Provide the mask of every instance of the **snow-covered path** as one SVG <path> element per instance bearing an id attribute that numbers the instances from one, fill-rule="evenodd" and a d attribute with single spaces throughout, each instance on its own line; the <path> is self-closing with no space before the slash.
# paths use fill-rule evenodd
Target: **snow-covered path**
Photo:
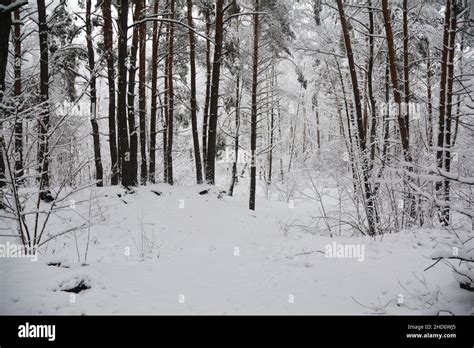
<path id="1" fill-rule="evenodd" d="M 72 235 L 57 239 L 48 246 L 46 253 L 35 262 L 25 259 L 1 259 L 0 313 L 7 314 L 360 314 L 368 313 L 386 314 L 436 314 L 440 310 L 448 310 L 457 314 L 473 314 L 473 295 L 457 287 L 450 270 L 441 264 L 423 273 L 432 262 L 428 257 L 441 246 L 429 237 L 441 231 L 406 231 L 372 239 L 364 237 L 323 236 L 293 231 L 286 233 L 281 227 L 282 222 L 307 216 L 315 203 L 302 202 L 292 209 L 285 203 L 260 199 L 256 213 L 248 212 L 245 196 L 218 198 L 217 192 L 199 196 L 200 187 L 177 187 L 157 186 L 140 188 L 136 194 L 126 195 L 118 189 L 105 188 L 100 199 L 103 221 L 91 229 L 87 265 L 82 265 L 86 246 L 87 230 L 77 234 L 78 248 Z M 363 257 L 329 258 L 324 253 L 326 246 L 332 244 L 363 246 Z M 63 290 L 82 282 L 91 288 L 75 294 Z M 51 262 L 62 263 L 60 267 L 48 266 Z M 154 194 L 151 189 L 162 192 L 161 197 Z M 77 249 L 81 258 L 78 263 Z"/>

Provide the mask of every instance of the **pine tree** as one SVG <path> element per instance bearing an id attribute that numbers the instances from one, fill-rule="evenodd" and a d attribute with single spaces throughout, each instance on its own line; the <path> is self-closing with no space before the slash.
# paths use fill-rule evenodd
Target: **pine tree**
<path id="1" fill-rule="evenodd" d="M 196 89 L 196 61 L 195 57 L 196 53 L 196 46 L 194 34 L 193 30 L 194 28 L 192 13 L 193 8 L 193 4 L 192 0 L 187 0 L 187 20 L 189 28 L 190 61 L 191 71 L 191 97 L 190 99 L 191 115 L 192 132 L 195 164 L 196 180 L 198 184 L 201 184 L 203 180 L 202 175 L 202 169 L 200 149 L 199 142 L 199 135 L 197 125 L 197 112 Z"/>
<path id="2" fill-rule="evenodd" d="M 94 152 L 94 158 L 96 174 L 96 184 L 99 188 L 103 186 L 103 173 L 100 142 L 99 129 L 97 121 L 97 100 L 96 83 L 95 58 L 95 54 L 93 46 L 92 35 L 91 8 L 92 7 L 91 0 L 87 0 L 86 5 L 86 37 L 88 56 L 88 66 L 90 77 L 89 85 L 90 87 L 90 120 L 92 128 L 92 132 Z"/>
<path id="3" fill-rule="evenodd" d="M 115 79 L 114 55 L 113 46 L 113 31 L 111 9 L 111 0 L 103 0 L 101 3 L 102 12 L 104 20 L 103 28 L 104 46 L 104 53 L 106 58 L 107 64 L 108 98 L 109 96 L 108 107 L 108 114 L 109 146 L 111 161 L 111 185 L 117 185 L 119 181 L 120 170 L 119 166 L 117 144 L 116 116 Z"/>

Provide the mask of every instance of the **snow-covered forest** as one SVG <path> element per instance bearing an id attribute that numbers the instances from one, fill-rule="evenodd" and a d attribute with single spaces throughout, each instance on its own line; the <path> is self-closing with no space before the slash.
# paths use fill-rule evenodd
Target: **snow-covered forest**
<path id="1" fill-rule="evenodd" d="M 33 0 L 0 0 L 0 314 L 395 314 L 474 315 L 474 48 L 474 3 L 468 0 Z"/>

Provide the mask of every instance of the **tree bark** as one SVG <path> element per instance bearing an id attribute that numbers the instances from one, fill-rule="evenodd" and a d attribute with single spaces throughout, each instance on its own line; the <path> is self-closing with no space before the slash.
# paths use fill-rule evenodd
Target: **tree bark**
<path id="1" fill-rule="evenodd" d="M 426 66 L 427 72 L 427 108 L 428 114 L 427 127 L 427 139 L 430 149 L 433 145 L 433 111 L 432 92 L 432 88 L 431 83 L 432 78 L 431 53 L 429 40 L 427 38 L 427 68 Z"/>
<path id="2" fill-rule="evenodd" d="M 168 130 L 169 108 L 169 96 L 168 92 L 169 90 L 168 79 L 169 75 L 168 71 L 169 67 L 168 59 L 169 55 L 168 51 L 165 61 L 164 74 L 164 106 L 162 109 L 163 135 L 163 169 L 164 167 L 163 173 L 164 177 L 163 182 L 168 183 L 168 157 L 167 153 L 168 139 Z M 166 26 L 166 46 L 169 51 L 170 29 L 169 23 Z"/>
<path id="3" fill-rule="evenodd" d="M 251 117 L 251 164 L 250 185 L 249 210 L 255 210 L 256 182 L 256 152 L 257 130 L 257 119 L 258 107 L 257 103 L 258 83 L 259 48 L 259 0 L 256 0 L 255 5 L 255 12 L 258 14 L 254 14 L 253 39 L 253 59 L 252 82 L 252 93 L 251 100 L 252 98 Z"/>
<path id="4" fill-rule="evenodd" d="M 366 146 L 366 133 L 364 128 L 360 94 L 357 77 L 350 36 L 347 24 L 342 0 L 337 0 L 338 9 L 343 33 L 346 51 L 350 72 L 357 118 L 358 134 L 359 146 L 362 158 L 362 170 L 363 182 L 366 204 L 366 213 L 368 224 L 368 231 L 369 235 L 376 235 L 375 216 L 375 204 L 369 182 L 369 170 L 367 161 Z"/>
<path id="5" fill-rule="evenodd" d="M 147 168 L 146 136 L 146 31 L 145 33 L 146 26 L 145 22 L 139 25 L 139 115 L 140 137 L 140 150 L 141 158 L 140 181 L 141 185 L 146 185 L 148 177 Z M 142 2 L 141 6 L 144 10 L 145 4 L 145 0 L 138 0 Z M 144 19 L 144 14 L 141 12 L 140 18 Z"/>
<path id="6" fill-rule="evenodd" d="M 152 63 L 151 83 L 150 128 L 150 136 L 149 159 L 149 180 L 153 185 L 156 181 L 155 177 L 156 169 L 156 145 L 157 143 L 156 138 L 157 134 L 156 129 L 157 109 L 157 100 L 158 90 L 157 86 L 158 68 L 158 53 L 159 39 L 161 31 L 161 23 L 158 30 L 158 21 L 153 21 L 152 44 L 152 58 L 151 65 Z M 157 16 L 159 8 L 159 0 L 155 0 L 154 4 L 153 15 Z"/>
<path id="7" fill-rule="evenodd" d="M 49 63 L 48 30 L 45 0 L 37 0 L 38 14 L 39 37 L 40 55 L 40 92 L 41 110 L 38 122 L 39 134 L 38 139 L 39 143 L 37 159 L 38 157 L 38 166 L 40 189 L 40 197 L 42 200 L 46 200 L 50 198 L 49 186 L 49 162 L 48 135 L 50 114 L 49 105 Z"/>
<path id="8" fill-rule="evenodd" d="M 272 181 L 273 163 L 273 158 L 274 136 L 275 119 L 274 108 L 274 94 L 275 72 L 275 68 L 273 65 L 272 67 L 270 79 L 271 89 L 270 94 L 271 92 L 270 104 L 271 102 L 270 113 L 270 140 L 268 158 L 268 171 L 267 184 L 270 185 Z"/>
<path id="9" fill-rule="evenodd" d="M 91 0 L 87 0 L 86 5 L 86 37 L 88 56 L 88 61 L 90 77 L 89 85 L 90 87 L 90 120 L 92 128 L 92 132 L 94 152 L 94 159 L 96 174 L 96 187 L 103 187 L 103 172 L 101 156 L 99 129 L 97 121 L 97 100 L 96 83 L 95 60 L 95 54 L 93 46 L 92 35 L 91 10 L 92 5 Z"/>
<path id="10" fill-rule="evenodd" d="M 128 13 L 128 0 L 120 0 L 118 23 L 117 22 L 119 36 L 118 49 L 118 104 L 117 108 L 118 138 L 118 150 L 121 167 L 121 176 L 122 186 L 129 187 L 135 184 L 130 171 L 130 155 L 129 138 L 127 112 L 127 69 L 126 65 L 127 51 Z"/>
<path id="11" fill-rule="evenodd" d="M 14 36 L 15 50 L 14 55 L 15 59 L 14 64 L 14 75 L 15 79 L 14 86 L 14 93 L 17 99 L 17 114 L 23 109 L 22 86 L 22 51 L 21 38 L 20 9 L 16 9 L 14 12 L 15 25 L 14 32 Z M 17 184 L 23 184 L 24 167 L 23 164 L 23 122 L 21 118 L 17 116 L 14 129 L 15 163 L 15 176 Z"/>
<path id="12" fill-rule="evenodd" d="M 450 173 L 451 165 L 451 154 L 452 138 L 451 134 L 452 122 L 453 93 L 454 73 L 454 64 L 456 39 L 457 21 L 457 0 L 452 0 L 452 5 L 450 25 L 450 35 L 448 55 L 447 87 L 446 106 L 446 126 L 445 145 L 446 151 L 444 161 L 444 170 Z M 443 184 L 444 188 L 444 200 L 449 203 L 450 199 L 450 180 L 445 179 Z M 450 225 L 450 207 L 446 206 L 443 210 L 441 218 L 445 225 Z"/>
<path id="13" fill-rule="evenodd" d="M 203 169 L 206 176 L 207 170 L 208 141 L 208 125 L 209 115 L 210 101 L 211 79 L 212 75 L 211 54 L 211 44 L 207 39 L 206 44 L 206 80 L 205 103 L 203 117 L 202 148 L 203 146 Z M 207 8 L 205 13 L 206 31 L 206 36 L 210 38 L 211 32 L 210 12 Z"/>
<path id="14" fill-rule="evenodd" d="M 108 95 L 109 93 L 108 110 L 109 147 L 111 160 L 111 185 L 118 185 L 120 173 L 117 148 L 117 140 L 116 119 L 115 112 L 116 108 L 115 101 L 115 75 L 113 45 L 113 31 L 111 9 L 111 0 L 103 0 L 101 4 L 104 21 L 103 31 L 104 41 L 104 48 L 106 57 L 107 65 Z"/>
<path id="15" fill-rule="evenodd" d="M 445 162 L 444 160 L 446 155 L 444 150 L 446 145 L 445 143 L 446 137 L 446 101 L 447 69 L 449 51 L 451 19 L 452 13 L 452 0 L 446 0 L 445 15 L 443 33 L 443 46 L 441 62 L 440 81 L 439 111 L 437 145 L 438 148 L 437 153 L 437 167 L 440 169 L 444 169 Z M 437 181 L 435 187 L 436 193 L 443 199 L 443 181 Z M 446 224 L 448 223 L 445 219 L 446 215 L 446 207 L 440 207 L 440 222 Z"/>
<path id="16" fill-rule="evenodd" d="M 8 54 L 9 40 L 12 21 L 10 12 L 6 12 L 0 11 L 0 209 L 4 209 L 3 190 L 6 185 L 6 177 L 5 172 L 6 168 L 3 156 L 4 141 L 3 132 L 4 113 L 5 113 L 2 102 L 5 89 L 5 80 L 8 58 Z M 11 0 L 0 0 L 0 5 L 7 6 L 11 4 Z"/>
<path id="17" fill-rule="evenodd" d="M 134 26 L 130 51 L 130 56 L 129 60 L 130 64 L 128 86 L 128 125 L 130 144 L 130 173 L 133 187 L 138 184 L 137 173 L 138 175 L 138 130 L 136 125 L 135 108 L 135 86 L 137 66 L 136 67 L 137 59 L 137 55 L 139 39 L 139 26 Z M 140 19 L 142 10 L 142 0 L 138 0 L 136 3 L 133 21 L 136 22 Z"/>
<path id="18" fill-rule="evenodd" d="M 212 76 L 211 92 L 210 99 L 210 108 L 208 138 L 207 168 L 206 175 L 206 181 L 211 184 L 215 184 L 215 169 L 216 153 L 217 131 L 218 108 L 219 100 L 220 73 L 221 65 L 223 38 L 224 0 L 217 0 L 216 5 L 215 41 L 214 52 L 214 56 Z"/>
<path id="19" fill-rule="evenodd" d="M 193 5 L 192 0 L 187 0 L 187 18 L 189 29 L 190 56 L 191 78 L 191 98 L 190 102 L 191 106 L 191 121 L 195 163 L 196 177 L 197 184 L 201 184 L 203 180 L 202 175 L 202 169 L 200 149 L 199 142 L 199 137 L 197 125 L 197 112 L 196 89 L 196 61 L 195 56 L 196 46 L 194 34 L 193 30 L 194 28 L 192 13 Z"/>
<path id="20" fill-rule="evenodd" d="M 404 117 L 408 139 L 409 139 L 410 133 L 409 123 L 410 117 L 410 110 L 409 105 L 410 99 L 409 76 L 409 42 L 408 19 L 408 0 L 403 0 L 403 55 L 403 70 L 404 78 L 403 82 L 404 90 Z"/>
<path id="21" fill-rule="evenodd" d="M 377 123 L 376 102 L 374 97 L 373 88 L 373 78 L 374 56 L 374 36 L 375 32 L 373 10 L 371 0 L 368 1 L 369 13 L 369 50 L 368 71 L 367 75 L 368 81 L 368 96 L 370 104 L 371 114 L 370 142 L 370 161 L 371 159 L 370 167 L 373 168 L 373 163 L 375 159 L 376 141 Z"/>
<path id="22" fill-rule="evenodd" d="M 407 127 L 401 111 L 401 105 L 402 101 L 401 94 L 399 89 L 397 71 L 396 60 L 396 56 L 393 38 L 393 32 L 391 22 L 389 9 L 388 4 L 388 0 L 382 0 L 383 14 L 384 22 L 386 33 L 388 50 L 390 65 L 390 72 L 393 92 L 394 96 L 394 101 L 398 106 L 399 110 L 398 115 L 398 121 L 401 139 L 402 147 L 404 154 L 405 159 L 407 162 L 411 162 L 411 156 L 409 146 L 409 139 Z"/>
<path id="23" fill-rule="evenodd" d="M 237 181 L 237 168 L 239 152 L 239 144 L 240 122 L 240 69 L 237 73 L 236 90 L 236 94 L 235 117 L 235 129 L 234 150 L 234 154 L 232 170 L 232 174 L 231 183 L 229 191 L 229 196 L 233 196 L 234 188 Z"/>
<path id="24" fill-rule="evenodd" d="M 168 107 L 167 136 L 167 145 L 166 149 L 167 157 L 167 174 L 168 184 L 172 185 L 174 184 L 173 173 L 173 149 L 174 119 L 174 83 L 173 78 L 174 56 L 174 23 L 170 21 L 169 28 L 169 43 L 168 66 Z M 170 16 L 173 21 L 175 17 L 175 0 L 171 0 Z"/>

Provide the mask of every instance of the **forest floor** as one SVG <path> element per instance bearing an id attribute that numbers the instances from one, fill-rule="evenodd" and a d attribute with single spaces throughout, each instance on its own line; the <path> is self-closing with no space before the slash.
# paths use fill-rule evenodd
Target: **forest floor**
<path id="1" fill-rule="evenodd" d="M 242 191 L 231 197 L 212 189 L 206 194 L 199 194 L 206 186 L 172 187 L 160 184 L 137 188 L 135 193 L 127 194 L 120 188 L 87 189 L 75 198 L 76 203 L 54 215 L 49 223 L 47 233 L 54 234 L 90 220 L 95 221 L 91 228 L 55 238 L 42 249 L 37 261 L 27 258 L 0 258 L 0 314 L 322 314 L 456 314 L 474 314 L 473 294 L 459 288 L 449 267 L 441 263 L 425 271 L 433 262 L 429 256 L 441 248 L 448 248 L 451 236 L 447 231 L 436 229 L 410 230 L 372 238 L 344 233 L 319 233 L 296 227 L 311 225 L 311 215 L 317 214 L 318 206 L 314 201 L 302 198 L 290 203 L 258 197 L 256 212 L 248 211 L 247 183 L 241 183 Z M 325 251 L 342 246 L 354 246 L 352 254 L 336 254 L 331 257 Z"/>

